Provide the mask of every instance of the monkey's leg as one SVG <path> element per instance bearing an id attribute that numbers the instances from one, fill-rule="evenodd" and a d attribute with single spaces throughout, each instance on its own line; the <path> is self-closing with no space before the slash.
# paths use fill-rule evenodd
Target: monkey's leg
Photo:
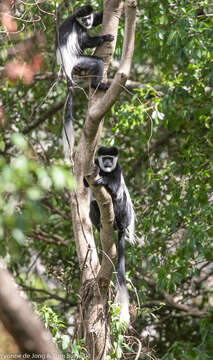
<path id="1" fill-rule="evenodd" d="M 81 71 L 85 71 L 89 73 L 92 77 L 91 82 L 91 87 L 95 88 L 99 87 L 98 88 L 102 90 L 106 90 L 109 88 L 109 84 L 101 82 L 103 75 L 104 67 L 104 63 L 102 59 L 98 57 L 92 56 L 81 56 L 78 60 L 78 62 L 75 68 Z"/>

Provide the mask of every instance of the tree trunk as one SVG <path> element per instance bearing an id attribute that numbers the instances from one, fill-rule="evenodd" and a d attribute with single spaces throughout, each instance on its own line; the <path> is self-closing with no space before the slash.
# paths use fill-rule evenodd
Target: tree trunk
<path id="1" fill-rule="evenodd" d="M 90 93 L 90 98 L 88 112 L 83 130 L 80 139 L 73 157 L 73 172 L 77 181 L 77 187 L 75 193 L 71 194 L 71 207 L 73 226 L 78 259 L 81 272 L 80 293 L 80 310 L 81 336 L 86 339 L 86 345 L 89 355 L 89 359 L 101 360 L 105 359 L 110 342 L 108 303 L 109 297 L 109 286 L 114 266 L 113 264 L 116 254 L 116 248 L 114 242 L 114 212 L 111 197 L 103 187 L 94 188 L 93 164 L 96 147 L 99 141 L 103 124 L 103 117 L 117 99 L 129 75 L 134 46 L 136 4 L 136 0 L 126 0 L 125 4 L 120 0 L 104 0 L 104 14 L 102 28 L 102 33 L 107 34 L 111 34 L 115 36 L 115 41 L 99 48 L 95 53 L 104 58 L 106 71 L 114 51 L 119 21 L 123 8 L 125 8 L 125 32 L 121 64 L 109 90 L 103 96 L 103 92 Z M 100 235 L 102 252 L 102 260 L 100 264 L 94 240 L 92 227 L 89 215 L 89 200 L 88 189 L 83 186 L 83 176 L 86 176 L 91 189 L 94 193 L 100 209 L 102 227 Z"/>

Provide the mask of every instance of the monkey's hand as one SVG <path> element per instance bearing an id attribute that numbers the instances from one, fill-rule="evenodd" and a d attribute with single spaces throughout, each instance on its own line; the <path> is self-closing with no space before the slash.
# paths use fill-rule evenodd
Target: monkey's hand
<path id="1" fill-rule="evenodd" d="M 117 197 L 117 193 L 113 191 L 111 187 L 108 186 L 108 184 L 106 184 L 103 178 L 104 177 L 98 177 L 100 178 L 96 180 L 93 184 L 94 186 L 98 186 L 102 185 L 106 187 L 105 188 L 111 196 L 113 198 L 111 199 L 116 199 Z"/>
<path id="2" fill-rule="evenodd" d="M 103 177 L 100 177 L 100 178 L 96 180 L 93 184 L 95 186 L 105 185 Z"/>
<path id="3" fill-rule="evenodd" d="M 108 90 L 109 86 L 110 88 L 110 83 L 109 82 L 105 83 L 101 82 L 102 83 L 99 83 L 98 89 L 101 90 L 105 91 Z"/>
<path id="4" fill-rule="evenodd" d="M 110 34 L 106 34 L 108 35 L 103 35 L 104 42 L 105 41 L 112 42 L 114 40 L 114 36 Z"/>
<path id="5" fill-rule="evenodd" d="M 94 166 L 94 168 L 92 174 L 92 176 L 97 176 L 99 174 L 100 170 L 100 169 L 97 165 L 96 163 Z M 89 187 L 89 185 L 86 179 L 86 176 L 85 178 L 84 176 L 83 181 L 85 187 Z M 91 175 L 87 175 L 88 179 Z"/>

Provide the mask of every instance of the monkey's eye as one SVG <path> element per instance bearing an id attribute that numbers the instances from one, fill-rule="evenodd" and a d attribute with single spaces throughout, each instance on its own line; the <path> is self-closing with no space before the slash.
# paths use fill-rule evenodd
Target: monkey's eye
<path id="1" fill-rule="evenodd" d="M 114 157 L 109 155 L 103 155 L 105 156 L 101 156 L 103 160 L 113 160 Z"/>

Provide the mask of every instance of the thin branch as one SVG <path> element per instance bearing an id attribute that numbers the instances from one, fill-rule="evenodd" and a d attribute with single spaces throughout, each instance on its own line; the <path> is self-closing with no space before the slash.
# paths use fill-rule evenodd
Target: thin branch
<path id="1" fill-rule="evenodd" d="M 72 220 L 71 216 L 69 216 L 69 214 L 57 207 L 58 206 L 53 205 L 51 201 L 46 198 L 46 199 L 43 200 L 44 205 L 46 208 L 51 210 L 51 212 L 57 214 L 61 216 L 63 220 L 66 220 L 71 222 Z"/>
<path id="2" fill-rule="evenodd" d="M 207 14 L 198 15 L 197 18 L 202 18 L 209 17 L 213 17 L 213 14 L 211 13 Z"/>
<path id="3" fill-rule="evenodd" d="M 64 99 L 52 107 L 43 114 L 33 123 L 27 127 L 22 131 L 23 134 L 27 134 L 36 128 L 40 125 L 45 121 L 54 115 L 55 115 L 56 112 L 62 108 L 63 108 L 65 101 L 65 99 Z"/>
<path id="4" fill-rule="evenodd" d="M 37 237 L 37 238 L 50 244 L 53 244 L 59 246 L 63 245 L 67 246 L 68 245 L 68 241 L 67 241 L 62 237 L 56 234 L 51 234 L 41 230 L 42 229 L 36 229 L 32 231 L 32 234 Z M 49 240 L 50 238 L 55 239 L 53 240 Z"/>
<path id="5" fill-rule="evenodd" d="M 206 316 L 207 312 L 208 312 L 208 308 L 204 308 L 203 310 L 199 310 L 198 308 L 183 304 L 179 303 L 177 303 L 174 299 L 174 297 L 169 294 L 164 290 L 163 290 L 159 292 L 163 297 L 162 303 L 165 302 L 166 304 L 167 305 L 177 310 L 183 311 L 184 312 L 191 316 L 196 317 L 202 317 Z M 156 288 L 156 286 L 155 282 L 151 279 L 148 277 L 146 276 L 143 278 L 151 287 Z"/>
<path id="6" fill-rule="evenodd" d="M 39 292 L 48 295 L 48 298 L 44 298 L 47 300 L 48 299 L 55 299 L 63 303 L 65 303 L 70 304 L 68 305 L 73 307 L 78 305 L 76 304 L 78 303 L 74 303 L 70 301 L 67 298 L 63 298 L 44 289 L 40 289 L 34 288 L 24 285 L 20 285 L 24 290 L 32 292 Z"/>
<path id="7" fill-rule="evenodd" d="M 52 81 L 57 79 L 58 77 L 58 75 L 54 72 L 45 72 L 43 73 L 38 73 L 34 75 L 34 81 L 39 81 L 52 80 Z"/>
<path id="8" fill-rule="evenodd" d="M 172 131 L 170 132 L 166 132 L 163 134 L 158 138 L 152 142 L 150 147 L 149 148 L 144 154 L 144 155 L 139 158 L 132 166 L 132 171 L 133 173 L 139 169 L 137 168 L 140 168 L 144 161 L 146 161 L 149 157 L 150 155 L 156 151 L 158 147 L 166 143 L 172 138 L 176 135 L 176 131 Z"/>

